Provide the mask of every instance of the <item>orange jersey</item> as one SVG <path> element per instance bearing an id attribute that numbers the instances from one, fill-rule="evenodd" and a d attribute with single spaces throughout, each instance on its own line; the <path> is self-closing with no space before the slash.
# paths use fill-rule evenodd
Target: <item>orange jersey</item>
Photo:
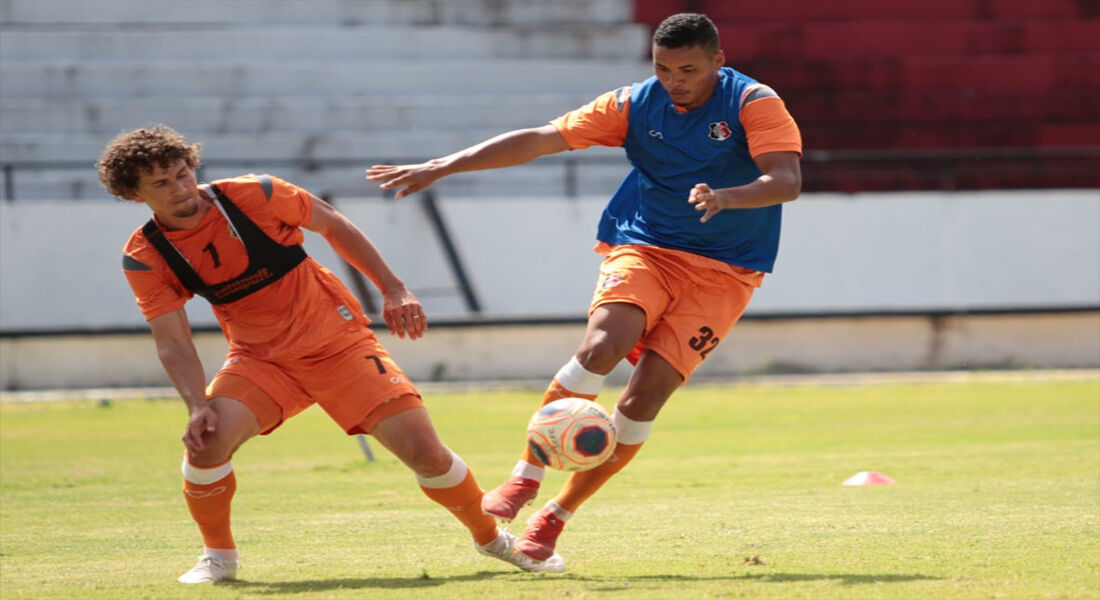
<path id="1" fill-rule="evenodd" d="M 331 271 L 308 258 L 279 280 L 239 300 L 212 306 L 214 313 L 230 344 L 230 353 L 243 352 L 258 358 L 294 358 L 312 355 L 344 337 L 347 332 L 361 331 L 369 322 L 356 299 Z M 271 239 L 285 246 L 300 244 L 305 236 L 300 228 L 312 219 L 311 195 L 303 189 L 272 176 L 265 177 L 265 186 L 254 175 L 215 181 L 219 189 Z M 185 258 L 203 281 L 213 284 L 227 281 L 242 274 L 248 268 L 249 256 L 218 206 L 211 206 L 195 229 L 165 230 L 164 235 Z M 179 280 L 161 255 L 138 228 L 124 246 L 124 272 L 136 298 L 138 306 L 147 320 L 180 309 L 194 295 Z"/>

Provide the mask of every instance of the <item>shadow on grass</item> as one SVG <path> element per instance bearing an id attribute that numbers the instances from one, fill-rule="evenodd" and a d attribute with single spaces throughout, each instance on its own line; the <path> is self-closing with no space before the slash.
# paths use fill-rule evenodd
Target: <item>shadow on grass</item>
<path id="1" fill-rule="evenodd" d="M 432 588 L 451 583 L 474 581 L 483 581 L 502 576 L 512 576 L 517 574 L 510 572 L 487 572 L 483 571 L 466 575 L 436 577 L 425 574 L 420 576 L 401 578 L 351 578 L 293 581 L 266 582 L 239 580 L 216 583 L 220 587 L 235 588 L 258 594 L 288 594 L 335 590 L 350 590 L 367 588 L 404 589 Z"/>
<path id="2" fill-rule="evenodd" d="M 696 576 L 680 574 L 660 574 L 618 577 L 595 577 L 566 575 L 561 578 L 595 584 L 593 591 L 614 591 L 620 589 L 634 589 L 644 586 L 657 587 L 663 583 L 704 582 L 746 582 L 779 583 L 817 581 L 837 581 L 842 585 L 882 584 L 942 579 L 938 577 L 915 574 L 823 574 L 783 573 L 752 573 L 724 576 Z"/>
<path id="3" fill-rule="evenodd" d="M 722 576 L 697 576 L 681 574 L 657 574 L 633 576 L 609 576 L 603 577 L 568 574 L 548 576 L 557 579 L 593 584 L 595 591 L 608 591 L 635 588 L 641 585 L 654 585 L 677 582 L 728 582 L 747 581 L 767 583 L 779 583 L 813 581 L 837 581 L 843 585 L 880 584 L 942 579 L 938 577 L 915 574 L 815 574 L 790 573 L 762 573 Z M 435 577 L 425 574 L 417 577 L 395 578 L 352 578 L 275 582 L 257 582 L 242 580 L 218 583 L 219 587 L 246 589 L 250 593 L 275 595 L 337 590 L 351 590 L 367 588 L 398 589 L 432 588 L 452 583 L 489 580 L 503 576 L 511 581 L 520 581 L 528 577 L 535 577 L 534 581 L 544 581 L 541 575 L 529 575 L 517 572 L 493 572 L 481 571 L 466 575 Z"/>
<path id="4" fill-rule="evenodd" d="M 943 579 L 939 577 L 916 574 L 810 574 L 788 573 L 765 573 L 763 574 L 747 574 L 735 577 L 731 579 L 781 583 L 822 580 L 835 580 L 844 585 L 850 585 L 905 582 L 913 581 L 936 580 Z"/>

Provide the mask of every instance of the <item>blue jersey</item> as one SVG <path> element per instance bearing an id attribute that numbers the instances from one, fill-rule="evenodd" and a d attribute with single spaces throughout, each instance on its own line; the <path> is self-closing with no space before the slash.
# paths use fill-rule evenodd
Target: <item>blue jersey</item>
<path id="1" fill-rule="evenodd" d="M 632 169 L 611 198 L 600 220 L 596 238 L 609 244 L 641 244 L 686 251 L 735 265 L 766 272 L 772 271 L 777 254 L 782 210 L 781 205 L 749 209 L 722 210 L 705 223 L 698 221 L 703 213 L 688 202 L 689 192 L 697 183 L 705 183 L 715 189 L 745 185 L 762 175 L 750 155 L 746 135 L 739 118 L 743 94 L 756 80 L 725 66 L 720 71 L 714 95 L 697 109 L 682 113 L 676 110 L 668 94 L 655 77 L 631 86 L 628 128 L 623 146 Z"/>

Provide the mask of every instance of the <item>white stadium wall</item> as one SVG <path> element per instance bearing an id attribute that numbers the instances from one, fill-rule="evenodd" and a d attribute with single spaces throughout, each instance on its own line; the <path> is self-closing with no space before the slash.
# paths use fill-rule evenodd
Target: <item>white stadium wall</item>
<path id="1" fill-rule="evenodd" d="M 743 321 L 699 373 L 714 376 L 783 370 L 821 371 L 1018 366 L 1100 367 L 1100 192 L 1092 189 L 971 193 L 809 194 L 785 208 L 783 237 L 776 272 L 767 278 Z M 0 351 L 0 389 L 110 385 L 155 385 L 166 383 L 120 269 L 121 248 L 127 236 L 148 217 L 144 207 L 108 200 L 0 203 Z M 415 197 L 400 201 L 336 199 L 338 206 L 371 236 L 437 322 L 582 319 L 596 276 L 599 257 L 590 251 L 596 221 L 606 198 L 440 198 L 438 204 L 482 307 L 481 315 L 470 315 L 420 200 Z M 416 345 L 383 339 L 415 379 L 475 379 L 549 376 L 574 349 L 584 328 L 576 324 L 438 327 Z M 306 249 L 343 278 L 347 272 L 324 242 L 310 233 Z M 216 332 L 198 336 L 208 370 L 217 368 L 225 345 Z M 193 325 L 210 328 L 215 321 L 201 299 L 187 306 Z M 99 330 L 113 335 L 82 336 Z"/>

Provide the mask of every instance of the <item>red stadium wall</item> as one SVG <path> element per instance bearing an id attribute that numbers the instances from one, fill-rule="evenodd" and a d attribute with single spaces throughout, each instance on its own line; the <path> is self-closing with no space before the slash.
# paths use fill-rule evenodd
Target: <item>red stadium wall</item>
<path id="1" fill-rule="evenodd" d="M 901 3 L 864 0 L 821 2 L 814 0 L 635 0 L 635 20 L 653 26 L 675 11 L 705 12 L 718 26 L 728 64 L 777 88 L 800 125 L 808 152 L 806 164 L 806 190 L 966 189 L 1100 187 L 1100 2 L 1093 0 L 932 0 Z"/>

